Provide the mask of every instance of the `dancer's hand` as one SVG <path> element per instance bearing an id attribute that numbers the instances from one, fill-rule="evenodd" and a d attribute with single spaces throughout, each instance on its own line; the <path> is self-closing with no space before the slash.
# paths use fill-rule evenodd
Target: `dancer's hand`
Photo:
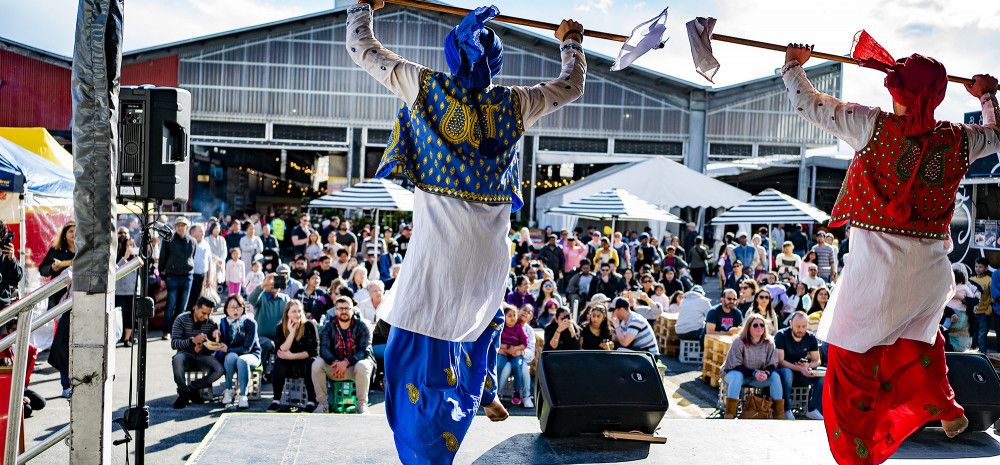
<path id="1" fill-rule="evenodd" d="M 982 95 L 989 94 L 996 94 L 998 87 L 998 79 L 990 75 L 978 74 L 973 76 L 974 84 L 965 84 L 967 91 L 975 97 L 980 99 Z"/>
<path id="2" fill-rule="evenodd" d="M 814 47 L 813 45 L 809 45 L 797 43 L 788 43 L 786 50 L 786 57 L 785 62 L 786 64 L 792 61 L 797 61 L 799 64 L 804 66 L 810 57 Z"/>

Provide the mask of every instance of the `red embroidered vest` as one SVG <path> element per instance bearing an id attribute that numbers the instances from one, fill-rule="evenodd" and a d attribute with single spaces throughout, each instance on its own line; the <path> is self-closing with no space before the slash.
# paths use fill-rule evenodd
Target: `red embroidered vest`
<path id="1" fill-rule="evenodd" d="M 830 225 L 835 228 L 850 220 L 851 226 L 881 232 L 926 238 L 947 238 L 954 209 L 957 189 L 968 168 L 968 139 L 961 125 L 941 123 L 930 133 L 916 137 L 905 137 L 898 115 L 880 112 L 868 146 L 857 152 L 848 170 L 833 210 Z"/>

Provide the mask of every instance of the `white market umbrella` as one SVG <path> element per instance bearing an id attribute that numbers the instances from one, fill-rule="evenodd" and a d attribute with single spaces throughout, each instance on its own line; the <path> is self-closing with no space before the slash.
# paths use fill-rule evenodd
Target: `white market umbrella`
<path id="1" fill-rule="evenodd" d="M 721 225 L 754 223 L 758 224 L 767 224 L 770 231 L 772 224 L 821 223 L 829 220 L 830 216 L 818 208 L 787 195 L 772 188 L 768 188 L 740 204 L 711 220 L 712 224 Z M 768 248 L 769 262 L 772 247 Z"/>
<path id="2" fill-rule="evenodd" d="M 401 186 L 385 179 L 369 179 L 335 193 L 326 195 L 314 200 L 309 203 L 309 208 L 375 209 L 375 223 L 378 224 L 378 212 L 382 210 L 403 211 L 413 211 L 414 196 L 412 192 Z"/>
<path id="3" fill-rule="evenodd" d="M 621 188 L 614 188 L 605 190 L 593 195 L 569 202 L 551 209 L 546 213 L 565 215 L 600 220 L 611 220 L 613 231 L 617 220 L 636 221 L 657 221 L 677 223 L 684 223 L 680 218 L 640 198 Z"/>

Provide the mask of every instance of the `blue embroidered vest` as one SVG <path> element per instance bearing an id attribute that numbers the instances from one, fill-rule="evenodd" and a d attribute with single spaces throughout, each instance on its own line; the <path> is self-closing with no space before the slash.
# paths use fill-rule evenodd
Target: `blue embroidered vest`
<path id="1" fill-rule="evenodd" d="M 470 202 L 494 205 L 511 204 L 512 211 L 520 210 L 522 204 L 516 145 L 523 133 L 522 114 L 518 95 L 506 87 L 497 86 L 478 92 L 465 89 L 448 74 L 424 70 L 421 74 L 419 94 L 411 109 L 405 105 L 401 109 L 375 177 L 382 178 L 395 171 L 405 176 L 419 188 L 429 193 L 451 197 Z"/>

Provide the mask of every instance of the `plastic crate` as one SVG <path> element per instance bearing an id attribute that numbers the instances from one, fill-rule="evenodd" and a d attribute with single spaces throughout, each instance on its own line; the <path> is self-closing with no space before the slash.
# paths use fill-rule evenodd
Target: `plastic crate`
<path id="1" fill-rule="evenodd" d="M 301 408 L 305 407 L 308 401 L 308 393 L 305 384 L 306 380 L 302 378 L 287 378 L 282 390 L 281 399 L 282 404 L 289 407 L 296 407 Z"/>
<path id="2" fill-rule="evenodd" d="M 679 350 L 679 360 L 681 363 L 700 364 L 703 362 L 703 353 L 700 347 L 699 341 L 693 340 L 681 340 Z"/>
<path id="3" fill-rule="evenodd" d="M 356 386 L 353 381 L 339 381 L 327 380 L 328 397 L 328 401 L 331 413 L 356 413 L 357 409 Z"/>

